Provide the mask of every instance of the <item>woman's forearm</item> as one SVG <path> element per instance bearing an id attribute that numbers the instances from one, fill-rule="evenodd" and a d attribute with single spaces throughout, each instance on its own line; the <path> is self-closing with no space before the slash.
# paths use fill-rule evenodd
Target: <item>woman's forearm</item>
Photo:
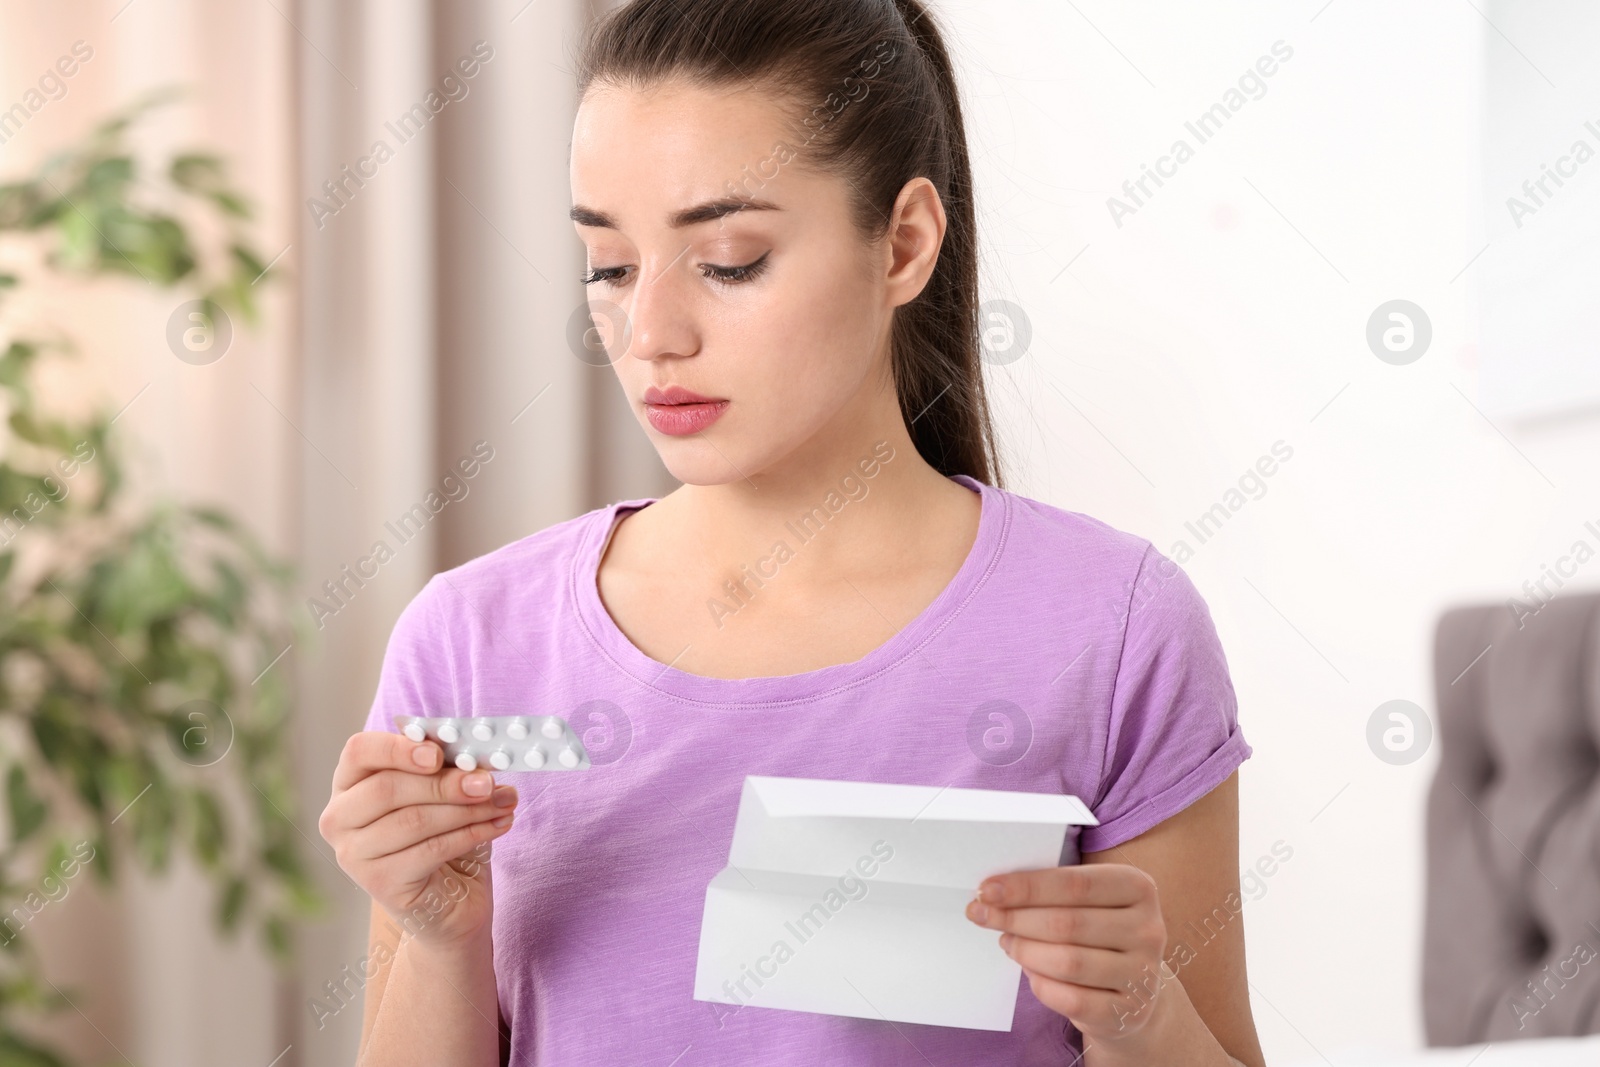
<path id="1" fill-rule="evenodd" d="M 358 1067 L 433 1067 L 446 1063 L 463 1067 L 500 1067 L 499 1012 L 491 937 L 487 928 L 482 936 L 466 944 L 439 947 L 413 938 L 403 940 L 391 965 L 367 1042 L 358 1059 Z"/>

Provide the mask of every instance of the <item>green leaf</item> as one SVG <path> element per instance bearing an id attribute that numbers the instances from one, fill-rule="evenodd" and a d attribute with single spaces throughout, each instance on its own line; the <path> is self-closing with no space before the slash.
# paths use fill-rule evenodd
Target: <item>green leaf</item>
<path id="1" fill-rule="evenodd" d="M 227 214 L 242 219 L 249 219 L 252 215 L 252 210 L 248 202 L 235 193 L 225 190 L 216 190 L 209 194 L 212 201 Z"/>
<path id="2" fill-rule="evenodd" d="M 25 384 L 26 375 L 33 360 L 38 352 L 38 345 L 24 341 L 12 341 L 0 357 L 0 385 L 17 386 Z"/>
<path id="3" fill-rule="evenodd" d="M 53 261 L 70 268 L 82 269 L 97 260 L 100 244 L 100 232 L 96 222 L 78 206 L 67 205 L 63 202 L 63 206 L 71 209 L 62 211 L 60 218 L 61 244 Z"/>
<path id="4" fill-rule="evenodd" d="M 153 265 L 163 284 L 171 285 L 187 275 L 195 269 L 197 261 L 190 247 L 187 235 L 177 220 L 164 215 L 152 217 L 148 225 L 147 261 Z"/>
<path id="5" fill-rule="evenodd" d="M 236 532 L 240 528 L 236 520 L 231 516 L 215 508 L 207 506 L 195 506 L 190 509 L 190 514 L 196 519 L 205 524 L 230 533 Z"/>
<path id="6" fill-rule="evenodd" d="M 156 779 L 131 810 L 135 849 L 148 870 L 159 874 L 165 871 L 170 859 L 175 823 L 175 808 L 172 792 L 165 780 Z"/>
<path id="7" fill-rule="evenodd" d="M 288 923 L 282 915 L 273 914 L 266 917 L 262 926 L 262 932 L 268 946 L 277 958 L 282 959 L 288 956 L 291 950 L 291 941 Z"/>
<path id="8" fill-rule="evenodd" d="M 29 411 L 13 411 L 9 419 L 9 424 L 13 432 L 19 437 L 31 443 L 55 448 L 61 451 L 70 451 L 72 436 L 63 424 L 54 421 L 41 422 Z"/>
<path id="9" fill-rule="evenodd" d="M 250 881 L 242 876 L 233 876 L 229 880 L 219 900 L 216 917 L 218 927 L 224 932 L 231 933 L 236 930 L 250 894 Z"/>
<path id="10" fill-rule="evenodd" d="M 0 229 L 33 229 L 39 224 L 41 213 L 47 203 L 61 203 L 52 199 L 47 200 L 40 185 L 32 182 L 0 185 Z"/>
<path id="11" fill-rule="evenodd" d="M 68 760 L 73 752 L 71 731 L 53 716 L 45 712 L 34 716 L 31 724 L 35 742 L 46 762 L 52 765 L 61 765 Z"/>
<path id="12" fill-rule="evenodd" d="M 8 975 L 0 986 L 0 1002 L 10 1006 L 21 1006 L 44 1013 L 70 1008 L 71 999 L 56 989 L 46 990 L 43 985 L 31 975 L 25 974 Z M 8 1034 L 14 1038 L 18 1035 Z"/>
<path id="13" fill-rule="evenodd" d="M 107 561 L 107 579 L 100 591 L 100 605 L 116 633 L 144 629 L 152 620 L 167 617 L 192 598 L 193 591 L 172 553 L 169 538 L 148 529 L 140 533 L 117 560 Z"/>
<path id="14" fill-rule="evenodd" d="M 8 771 L 6 785 L 7 799 L 10 816 L 12 842 L 17 843 L 26 839 L 39 829 L 49 811 L 48 805 L 37 797 L 31 789 L 25 772 L 20 764 L 13 764 Z"/>
<path id="15" fill-rule="evenodd" d="M 206 598 L 205 606 L 207 613 L 221 625 L 230 629 L 234 629 L 249 598 L 248 584 L 237 568 L 223 558 L 212 558 L 211 563 L 217 581 L 214 594 Z"/>
<path id="16" fill-rule="evenodd" d="M 97 862 L 89 866 L 98 884 L 104 888 L 109 888 L 114 884 L 115 876 L 114 852 L 110 836 L 102 832 L 94 835 L 92 839 L 92 845 Z"/>
<path id="17" fill-rule="evenodd" d="M 64 839 L 58 837 L 52 842 L 45 858 L 44 867 L 45 871 L 58 874 L 65 869 L 71 856 L 67 843 Z"/>
<path id="18" fill-rule="evenodd" d="M 174 184 L 189 191 L 200 192 L 215 188 L 225 180 L 224 167 L 221 159 L 215 155 L 196 153 L 180 154 L 172 159 L 169 169 L 169 176 Z"/>
<path id="19" fill-rule="evenodd" d="M 298 856 L 293 839 L 286 837 L 271 844 L 262 851 L 262 859 L 268 868 L 288 879 L 298 877 L 301 873 Z"/>
<path id="20" fill-rule="evenodd" d="M 103 197 L 120 195 L 122 186 L 132 181 L 134 176 L 134 164 L 132 158 L 125 156 L 119 156 L 100 160 L 91 167 L 85 177 L 84 182 L 90 194 Z"/>
<path id="21" fill-rule="evenodd" d="M 309 877 L 302 875 L 291 880 L 287 885 L 291 905 L 302 915 L 310 916 L 323 914 L 328 903 L 327 899 Z"/>
<path id="22" fill-rule="evenodd" d="M 230 246 L 230 252 L 234 260 L 249 277 L 252 281 L 265 272 L 268 268 L 251 249 L 239 243 L 235 243 Z"/>
<path id="23" fill-rule="evenodd" d="M 71 776 L 76 792 L 90 810 L 115 816 L 115 812 L 105 812 L 106 798 L 102 790 L 98 772 L 104 760 L 103 753 L 93 748 L 82 751 L 71 750 L 72 754 L 62 759 L 57 765 L 64 767 Z"/>
<path id="24" fill-rule="evenodd" d="M 227 839 L 225 819 L 215 796 L 207 790 L 198 789 L 191 792 L 195 852 L 204 867 L 214 869 L 221 860 Z"/>
<path id="25" fill-rule="evenodd" d="M 0 1030 L 0 1064 L 4 1067 L 71 1067 L 68 1063 L 45 1046 L 32 1044 L 10 1029 Z"/>

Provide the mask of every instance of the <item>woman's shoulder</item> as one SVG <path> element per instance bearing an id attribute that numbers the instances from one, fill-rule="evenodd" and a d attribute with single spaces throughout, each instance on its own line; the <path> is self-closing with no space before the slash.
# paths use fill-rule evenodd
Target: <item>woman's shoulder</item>
<path id="1" fill-rule="evenodd" d="M 1009 528 L 1006 532 L 1006 551 L 1032 563 L 1054 560 L 1057 566 L 1045 569 L 1047 573 L 1061 573 L 1067 563 L 1075 581 L 1097 576 L 1132 580 L 1152 553 L 1158 556 L 1150 539 L 1086 513 L 1051 504 L 1009 490 L 999 489 L 998 493 L 1009 499 Z"/>
<path id="2" fill-rule="evenodd" d="M 1027 602 L 1033 611 L 1047 610 L 1085 625 L 1095 622 L 1113 631 L 1167 635 L 1208 631 L 1211 626 L 1209 606 L 1183 565 L 1190 555 L 1179 541 L 1172 555 L 1163 552 L 1148 538 L 1091 515 L 1002 490 L 1009 499 L 1007 531 L 1001 557 L 1006 578 L 1001 585 L 1012 601 Z"/>

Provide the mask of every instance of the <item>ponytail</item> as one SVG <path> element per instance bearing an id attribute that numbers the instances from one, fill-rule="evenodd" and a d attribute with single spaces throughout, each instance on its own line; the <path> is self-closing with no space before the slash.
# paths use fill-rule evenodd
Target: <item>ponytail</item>
<path id="1" fill-rule="evenodd" d="M 938 130 L 928 130 L 929 177 L 938 189 L 948 220 L 936 267 L 922 294 L 904 308 L 895 325 L 893 351 L 897 391 L 914 442 L 925 459 L 943 474 L 963 473 L 988 484 L 1001 485 L 997 447 L 982 374 L 978 289 L 976 222 L 971 168 L 957 81 L 944 40 L 920 0 L 894 0 L 898 12 L 925 65 L 940 106 L 928 109 Z"/>

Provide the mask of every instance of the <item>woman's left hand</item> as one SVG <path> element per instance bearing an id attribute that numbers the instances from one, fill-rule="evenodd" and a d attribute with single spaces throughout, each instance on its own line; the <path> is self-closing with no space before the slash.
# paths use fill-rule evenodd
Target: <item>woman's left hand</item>
<path id="1" fill-rule="evenodd" d="M 1167 934 L 1154 880 L 1141 869 L 1128 865 L 1095 863 L 1010 873 L 986 878 L 967 910 L 969 920 L 1004 933 L 999 942 L 1008 955 L 1022 966 L 1037 999 L 1072 1022 L 1085 1038 L 1109 1044 L 1133 1036 L 1156 1017 L 1160 988 L 1175 975 L 1163 962 Z"/>

